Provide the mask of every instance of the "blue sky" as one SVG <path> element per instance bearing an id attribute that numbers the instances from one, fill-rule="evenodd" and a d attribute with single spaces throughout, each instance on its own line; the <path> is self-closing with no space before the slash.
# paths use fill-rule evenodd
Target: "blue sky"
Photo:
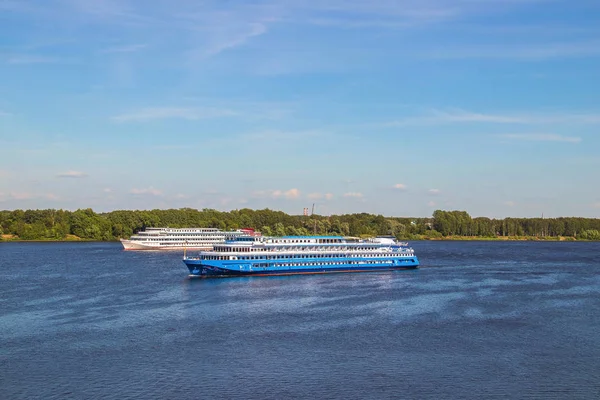
<path id="1" fill-rule="evenodd" d="M 365 212 L 396 216 L 430 216 L 434 209 L 461 209 L 475 216 L 600 216 L 600 2 L 593 0 L 415 0 L 329 1 L 271 0 L 259 1 L 135 0 L 0 0 L 0 209 L 61 208 L 92 208 L 97 211 L 188 207 L 221 209 L 269 208 L 297 214 L 314 203 L 318 214 Z"/>

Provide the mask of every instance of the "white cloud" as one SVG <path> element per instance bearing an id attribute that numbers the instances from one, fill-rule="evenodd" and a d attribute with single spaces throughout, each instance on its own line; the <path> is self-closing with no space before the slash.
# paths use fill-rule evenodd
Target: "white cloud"
<path id="1" fill-rule="evenodd" d="M 598 202 L 596 202 L 592 204 L 592 207 L 595 208 L 600 208 L 600 201 Z"/>
<path id="2" fill-rule="evenodd" d="M 504 138 L 516 140 L 531 141 L 545 141 L 558 142 L 577 143 L 581 142 L 582 139 L 578 137 L 558 135 L 559 134 L 504 134 L 499 136 Z"/>
<path id="3" fill-rule="evenodd" d="M 400 190 L 406 190 L 407 188 L 406 184 L 398 183 L 394 185 L 393 188 Z"/>
<path id="4" fill-rule="evenodd" d="M 437 204 L 433 201 L 430 201 L 426 204 L 430 207 L 435 207 L 436 205 Z"/>
<path id="5" fill-rule="evenodd" d="M 294 188 L 283 193 L 283 196 L 289 199 L 294 199 L 299 197 L 300 196 L 300 192 L 298 189 Z"/>
<path id="6" fill-rule="evenodd" d="M 273 190 L 262 190 L 253 192 L 253 197 L 263 198 L 268 197 L 276 199 L 280 198 L 293 199 L 300 197 L 301 191 L 295 188 L 293 188 L 286 191 L 277 189 Z"/>
<path id="7" fill-rule="evenodd" d="M 512 201 L 506 201 L 504 204 L 509 207 L 514 207 L 516 204 L 516 202 Z"/>
<path id="8" fill-rule="evenodd" d="M 66 172 L 57 174 L 57 177 L 62 178 L 84 178 L 88 176 L 86 173 L 79 171 L 75 171 L 71 170 Z"/>
<path id="9" fill-rule="evenodd" d="M 138 188 L 134 188 L 130 190 L 130 193 L 136 195 L 147 195 L 158 196 L 162 196 L 163 192 L 157 189 L 156 189 L 151 186 L 151 187 L 139 189 Z"/>
<path id="10" fill-rule="evenodd" d="M 348 192 L 343 194 L 343 197 L 352 198 L 362 198 L 363 196 L 363 194 L 359 192 Z"/>
<path id="11" fill-rule="evenodd" d="M 114 191 L 110 188 L 104 188 L 103 191 L 105 193 L 111 193 Z"/>
<path id="12" fill-rule="evenodd" d="M 325 195 L 325 199 L 328 200 L 329 200 L 333 199 L 334 195 L 331 193 L 326 193 Z"/>
<path id="13" fill-rule="evenodd" d="M 438 195 L 442 192 L 438 189 L 429 189 L 428 192 L 431 195 Z"/>
<path id="14" fill-rule="evenodd" d="M 152 120 L 173 118 L 191 120 L 207 119 L 234 116 L 238 114 L 230 110 L 213 108 L 197 108 L 163 107 L 156 107 L 154 108 L 146 108 L 131 113 L 118 115 L 111 117 L 112 120 L 118 122 L 140 122 Z"/>

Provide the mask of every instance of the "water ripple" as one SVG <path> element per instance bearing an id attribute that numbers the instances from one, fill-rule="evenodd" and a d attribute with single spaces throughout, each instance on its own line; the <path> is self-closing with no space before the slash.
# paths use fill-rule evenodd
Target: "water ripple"
<path id="1" fill-rule="evenodd" d="M 417 242 L 413 244 L 425 267 L 419 270 L 388 273 L 319 275 L 289 277 L 189 280 L 179 253 L 122 252 L 118 244 L 86 243 L 2 244 L 3 267 L 0 273 L 0 398 L 21 399 L 128 399 L 151 398 L 195 399 L 200 398 L 265 399 L 300 398 L 388 399 L 407 398 L 429 399 L 458 398 L 589 399 L 600 395 L 600 381 L 596 374 L 600 352 L 600 272 L 597 267 L 600 243 L 577 243 Z"/>

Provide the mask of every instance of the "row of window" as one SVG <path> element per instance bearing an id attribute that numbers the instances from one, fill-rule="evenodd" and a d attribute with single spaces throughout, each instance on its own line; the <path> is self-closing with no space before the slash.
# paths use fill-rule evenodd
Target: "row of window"
<path id="1" fill-rule="evenodd" d="M 307 266 L 323 266 L 346 265 L 362 265 L 360 264 L 369 265 L 391 265 L 394 263 L 390 260 L 371 260 L 373 261 L 365 262 L 350 261 L 348 262 L 315 262 L 293 263 L 271 263 L 273 264 L 265 263 L 261 263 L 255 264 L 251 267 L 254 268 L 282 267 Z"/>
<path id="2" fill-rule="evenodd" d="M 315 255 L 301 255 L 291 256 L 287 255 L 275 256 L 245 256 L 237 257 L 237 260 L 279 260 L 283 259 L 287 260 L 298 259 L 333 258 L 364 258 L 366 259 L 378 257 L 385 257 L 390 259 L 390 254 L 317 254 Z M 199 257 L 199 259 L 206 260 L 235 260 L 235 256 L 220 256 L 204 255 Z M 399 259 L 397 256 L 392 259 Z"/>
<path id="3" fill-rule="evenodd" d="M 178 241 L 182 241 L 186 240 L 185 238 L 177 237 L 161 237 L 157 236 L 153 237 L 149 236 L 135 236 L 131 238 L 133 239 L 144 240 L 161 240 Z M 190 240 L 196 240 L 200 239 L 205 240 L 213 240 L 218 242 L 220 243 L 224 242 L 222 237 L 202 235 L 203 236 L 197 235 L 199 237 L 190 238 Z"/>
<path id="4" fill-rule="evenodd" d="M 382 248 L 390 248 L 385 246 L 372 247 L 356 246 L 341 246 L 337 247 L 321 246 L 308 246 L 296 247 L 292 246 L 259 248 L 255 247 L 238 247 L 216 246 L 214 248 L 214 252 L 274 252 L 297 251 L 326 251 L 324 250 L 332 251 L 370 251 L 379 250 Z"/>
<path id="5" fill-rule="evenodd" d="M 305 239 L 274 239 L 269 242 L 271 243 L 340 243 L 342 239 L 309 239 L 303 238 Z"/>
<path id="6" fill-rule="evenodd" d="M 210 238 L 197 238 L 188 240 L 184 240 L 177 238 L 144 238 L 140 241 L 146 242 L 151 241 L 170 242 L 174 242 L 185 243 L 186 241 L 190 243 L 201 241 L 209 242 L 214 245 L 214 240 L 210 240 Z"/>

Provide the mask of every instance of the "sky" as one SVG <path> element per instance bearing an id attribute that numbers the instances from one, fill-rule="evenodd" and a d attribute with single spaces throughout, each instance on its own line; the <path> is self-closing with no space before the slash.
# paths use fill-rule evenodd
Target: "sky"
<path id="1" fill-rule="evenodd" d="M 428 217 L 435 210 L 464 210 L 476 217 L 600 217 L 600 3 L 596 0 L 375 0 L 263 0 L 0 0 L 0 210 L 92 208 L 96 213 L 122 209 L 212 208 L 225 211 L 244 208 L 278 210 L 300 215 L 306 207 L 322 215 L 363 212 L 393 216 Z"/>

